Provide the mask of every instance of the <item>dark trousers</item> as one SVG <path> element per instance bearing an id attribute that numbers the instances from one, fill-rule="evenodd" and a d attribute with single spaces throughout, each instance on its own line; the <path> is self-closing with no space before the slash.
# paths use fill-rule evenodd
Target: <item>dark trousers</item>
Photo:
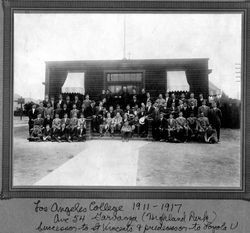
<path id="1" fill-rule="evenodd" d="M 220 131 L 221 125 L 220 124 L 216 124 L 215 126 L 214 124 L 214 127 L 216 131 L 217 135 L 217 139 L 220 140 Z"/>

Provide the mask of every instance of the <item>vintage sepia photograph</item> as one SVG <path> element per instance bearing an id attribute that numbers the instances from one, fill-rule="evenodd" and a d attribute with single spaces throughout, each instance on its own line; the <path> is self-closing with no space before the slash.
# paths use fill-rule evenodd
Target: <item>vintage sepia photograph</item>
<path id="1" fill-rule="evenodd" d="M 13 187 L 25 186 L 40 187 L 72 186 L 81 187 L 138 187 L 184 189 L 242 189 L 242 167 L 243 167 L 242 139 L 243 41 L 242 13 L 89 13 L 15 12 L 13 18 L 13 98 L 12 179 Z"/>

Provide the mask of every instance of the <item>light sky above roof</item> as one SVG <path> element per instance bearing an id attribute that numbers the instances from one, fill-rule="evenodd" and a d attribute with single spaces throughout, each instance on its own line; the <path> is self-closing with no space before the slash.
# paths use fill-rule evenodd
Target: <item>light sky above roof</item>
<path id="1" fill-rule="evenodd" d="M 38 14 L 26 13 L 16 13 L 14 17 L 14 92 L 24 97 L 30 97 L 36 99 L 44 99 L 44 93 L 45 69 L 45 61 L 96 60 L 122 59 L 124 55 L 124 20 L 126 24 L 126 57 L 132 59 L 154 59 L 209 58 L 209 68 L 213 72 L 208 76 L 210 80 L 232 98 L 240 98 L 240 86 L 238 68 L 241 64 L 242 36 L 241 14 L 161 14 L 157 13 L 151 14 L 107 14 L 79 13 L 75 14 L 57 13 L 44 13 Z"/>

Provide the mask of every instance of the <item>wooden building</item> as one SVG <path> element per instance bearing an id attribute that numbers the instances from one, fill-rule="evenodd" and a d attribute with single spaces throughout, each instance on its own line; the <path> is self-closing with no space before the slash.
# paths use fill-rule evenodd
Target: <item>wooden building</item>
<path id="1" fill-rule="evenodd" d="M 112 93 L 116 93 L 120 92 L 123 86 L 126 86 L 130 92 L 134 87 L 138 91 L 144 88 L 151 93 L 151 96 L 155 96 L 168 90 L 169 92 L 180 91 L 194 92 L 197 95 L 202 92 L 206 98 L 209 93 L 209 86 L 208 75 L 212 71 L 208 69 L 208 58 L 200 58 L 198 59 L 153 59 L 131 60 L 96 60 L 74 61 L 46 61 L 45 93 L 56 98 L 58 97 L 59 93 L 73 92 L 83 94 L 89 93 L 92 99 L 96 99 L 103 89 L 109 89 Z"/>

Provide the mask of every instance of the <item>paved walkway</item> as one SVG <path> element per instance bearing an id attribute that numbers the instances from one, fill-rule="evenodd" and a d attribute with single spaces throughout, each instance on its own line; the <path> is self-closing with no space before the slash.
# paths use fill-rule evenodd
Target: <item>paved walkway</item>
<path id="1" fill-rule="evenodd" d="M 36 185 L 77 186 L 118 186 L 136 186 L 137 171 L 139 152 L 139 148 L 147 144 L 147 141 L 135 141 L 125 142 L 114 140 L 103 140 L 97 141 L 95 140 L 86 142 L 88 147 L 76 156 L 37 182 Z"/>

